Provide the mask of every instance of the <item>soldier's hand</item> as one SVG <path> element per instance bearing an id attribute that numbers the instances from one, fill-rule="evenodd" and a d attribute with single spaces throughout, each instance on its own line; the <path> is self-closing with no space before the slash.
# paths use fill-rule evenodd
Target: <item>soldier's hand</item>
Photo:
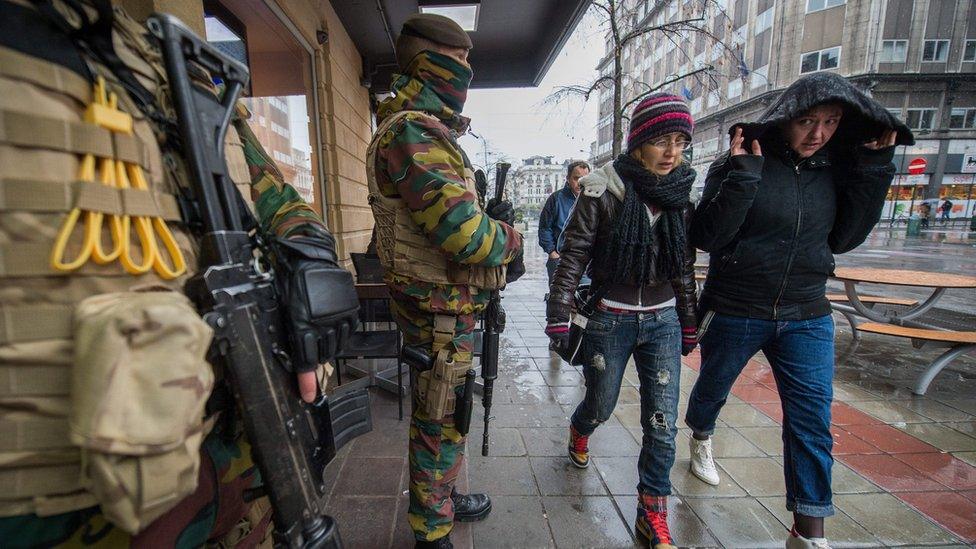
<path id="1" fill-rule="evenodd" d="M 492 218 L 496 220 L 501 221 L 511 226 L 514 225 L 515 219 L 515 213 L 514 208 L 511 202 L 507 200 L 500 201 L 494 198 L 492 198 L 488 203 L 486 209 L 486 213 Z"/>
<path id="2" fill-rule="evenodd" d="M 319 365 L 334 359 L 358 324 L 358 299 L 351 274 L 337 265 L 333 238 L 328 234 L 320 236 L 301 236 L 277 240 L 273 243 L 282 291 L 286 304 L 285 312 L 288 323 L 293 352 L 292 361 L 294 370 L 299 373 L 299 386 L 304 400 L 314 399 L 317 386 L 314 371 Z"/>
<path id="3" fill-rule="evenodd" d="M 307 372 L 301 372 L 297 373 L 297 378 L 300 394 L 303 400 L 308 403 L 312 403 L 317 396 L 319 387 L 318 383 L 317 372 L 315 371 L 309 371 Z"/>

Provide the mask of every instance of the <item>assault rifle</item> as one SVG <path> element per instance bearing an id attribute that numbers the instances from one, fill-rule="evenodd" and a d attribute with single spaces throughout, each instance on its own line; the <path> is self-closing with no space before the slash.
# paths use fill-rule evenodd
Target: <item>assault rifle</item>
<path id="1" fill-rule="evenodd" d="M 481 370 L 483 381 L 482 403 L 484 410 L 484 426 L 482 446 L 482 456 L 489 456 L 489 435 L 490 411 L 492 403 L 494 382 L 497 377 L 499 352 L 499 334 L 504 331 L 506 319 L 504 310 L 501 305 L 500 290 L 493 290 L 488 303 L 484 312 L 484 327 L 482 344 Z M 494 198 L 499 203 L 503 198 L 507 173 L 511 166 L 509 163 L 496 163 Z"/>
<path id="2" fill-rule="evenodd" d="M 259 232 L 246 230 L 255 223 L 228 174 L 224 156 L 224 139 L 236 101 L 249 76 L 246 68 L 208 44 L 172 16 L 157 14 L 148 19 L 148 28 L 160 41 L 178 120 L 179 135 L 203 226 L 199 273 L 187 283 L 187 292 L 195 301 L 204 319 L 215 331 L 209 359 L 226 373 L 262 480 L 273 509 L 275 547 L 313 549 L 342 547 L 335 520 L 324 514 L 325 481 L 324 468 L 347 441 L 372 429 L 366 390 L 320 398 L 312 404 L 302 402 L 291 366 L 294 356 L 283 312 L 282 293 L 273 270 L 268 268 L 266 247 Z M 221 98 L 189 81 L 190 63 L 201 66 L 226 86 Z M 330 292 L 308 291 L 313 310 Z"/>

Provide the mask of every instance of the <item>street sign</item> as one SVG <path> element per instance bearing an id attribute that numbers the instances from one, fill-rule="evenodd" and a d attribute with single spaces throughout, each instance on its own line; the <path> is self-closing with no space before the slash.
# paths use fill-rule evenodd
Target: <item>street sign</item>
<path id="1" fill-rule="evenodd" d="M 910 162 L 908 166 L 908 170 L 909 174 L 916 175 L 922 174 L 925 170 L 927 163 L 924 158 L 919 157 L 914 159 Z"/>

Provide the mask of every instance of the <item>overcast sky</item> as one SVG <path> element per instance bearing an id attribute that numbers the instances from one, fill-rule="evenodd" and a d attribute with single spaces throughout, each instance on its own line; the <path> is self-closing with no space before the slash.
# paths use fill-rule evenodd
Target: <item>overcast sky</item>
<path id="1" fill-rule="evenodd" d="M 551 155 L 560 161 L 568 158 L 585 159 L 589 157 L 589 146 L 596 136 L 595 127 L 598 116 L 598 100 L 594 94 L 585 105 L 580 99 L 554 106 L 545 103 L 545 97 L 560 85 L 590 83 L 596 76 L 595 68 L 603 53 L 603 40 L 596 20 L 591 11 L 584 19 L 553 64 L 539 87 L 533 88 L 476 89 L 469 92 L 463 113 L 472 119 L 471 132 L 487 139 L 489 150 L 507 155 L 516 166 L 521 159 L 534 155 Z M 474 164 L 480 167 L 484 162 L 483 142 L 467 134 L 459 140 Z M 496 156 L 489 156 L 489 164 L 497 160 Z M 478 67 L 473 66 L 476 81 Z"/>

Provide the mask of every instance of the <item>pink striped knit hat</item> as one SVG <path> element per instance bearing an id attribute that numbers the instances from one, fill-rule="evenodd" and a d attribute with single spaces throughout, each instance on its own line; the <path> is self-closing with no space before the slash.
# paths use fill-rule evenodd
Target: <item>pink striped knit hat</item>
<path id="1" fill-rule="evenodd" d="M 636 107 L 632 113 L 627 141 L 627 153 L 631 152 L 646 142 L 653 140 L 661 136 L 676 132 L 684 133 L 690 141 L 694 127 L 694 123 L 687 105 L 681 98 L 675 95 L 661 92 L 650 95 L 641 101 Z"/>

